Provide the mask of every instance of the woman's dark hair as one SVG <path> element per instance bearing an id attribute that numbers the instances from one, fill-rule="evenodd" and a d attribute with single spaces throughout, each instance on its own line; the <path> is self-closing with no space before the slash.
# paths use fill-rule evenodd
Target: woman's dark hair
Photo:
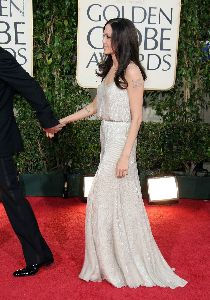
<path id="1" fill-rule="evenodd" d="M 139 60 L 139 42 L 137 30 L 134 25 L 129 19 L 123 18 L 114 18 L 116 19 L 111 19 L 104 25 L 103 31 L 108 23 L 111 26 L 112 30 L 111 42 L 118 62 L 118 69 L 116 72 L 114 80 L 117 87 L 123 89 L 127 88 L 128 84 L 125 78 L 125 71 L 130 62 L 135 63 L 139 68 L 142 74 L 143 79 L 146 80 L 146 74 L 144 69 Z M 99 72 L 96 74 L 104 79 L 108 73 L 113 63 L 111 55 L 105 55 L 104 59 L 99 65 Z"/>

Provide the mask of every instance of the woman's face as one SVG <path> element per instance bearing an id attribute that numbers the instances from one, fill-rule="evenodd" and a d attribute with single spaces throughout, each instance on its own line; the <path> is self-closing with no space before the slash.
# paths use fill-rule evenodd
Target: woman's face
<path id="1" fill-rule="evenodd" d="M 108 55 L 110 54 L 114 54 L 114 51 L 111 44 L 112 28 L 110 24 L 107 24 L 105 27 L 103 34 L 103 44 L 104 54 Z"/>

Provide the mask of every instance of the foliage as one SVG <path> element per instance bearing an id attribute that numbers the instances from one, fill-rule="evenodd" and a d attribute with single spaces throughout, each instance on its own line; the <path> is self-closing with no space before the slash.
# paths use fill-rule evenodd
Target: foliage
<path id="1" fill-rule="evenodd" d="M 181 17 L 179 40 L 177 73 L 175 85 L 172 90 L 164 92 L 151 92 L 146 95 L 150 96 L 152 106 L 163 119 L 164 122 L 196 122 L 201 121 L 201 113 L 207 107 L 209 103 L 207 95 L 210 89 L 209 72 L 209 61 L 202 58 L 204 57 L 203 48 L 207 39 L 209 39 L 209 32 L 207 31 L 209 19 L 208 16 L 208 1 L 204 0 L 201 5 L 200 0 L 182 0 Z"/>
<path id="2" fill-rule="evenodd" d="M 165 123 L 153 124 L 155 123 L 147 123 L 142 126 L 141 131 L 139 135 L 137 151 L 138 164 L 140 170 L 153 170 L 153 173 L 158 174 L 165 174 L 170 173 L 174 170 L 184 168 L 187 175 L 194 175 L 196 165 L 210 158 L 210 125 L 201 123 L 188 123 L 184 125 L 180 123 L 169 124 Z"/>
<path id="3" fill-rule="evenodd" d="M 38 79 L 44 90 L 46 95 L 58 118 L 71 113 L 86 103 L 90 101 L 89 92 L 79 87 L 76 83 L 75 75 L 76 69 L 76 43 L 77 21 L 77 0 L 57 2 L 49 0 L 43 1 L 33 0 L 34 10 L 34 76 Z M 19 169 L 23 172 L 29 172 L 31 173 L 44 170 L 45 171 L 53 169 L 62 168 L 67 164 L 72 154 L 71 128 L 66 129 L 62 134 L 53 141 L 49 141 L 44 135 L 33 113 L 26 102 L 19 98 L 16 104 L 16 108 L 18 112 L 18 123 L 24 139 L 25 151 L 19 155 L 18 160 Z"/>
<path id="4" fill-rule="evenodd" d="M 143 124 L 138 139 L 137 155 L 138 165 L 141 171 L 148 170 L 155 170 L 160 173 L 167 172 L 180 168 L 184 165 L 187 171 L 192 174 L 194 166 L 201 160 L 207 159 L 207 151 L 209 147 L 209 127 L 201 122 L 201 111 L 208 105 L 206 96 L 209 86 L 207 67 L 208 61 L 202 58 L 202 48 L 208 36 L 206 31 L 208 19 L 208 0 L 203 0 L 201 5 L 199 0 L 182 0 L 180 36 L 178 56 L 177 77 L 173 90 L 162 92 L 147 92 L 146 96 L 158 113 L 163 119 L 163 123 L 153 123 Z M 47 0 L 43 1 L 33 0 L 34 12 L 34 76 L 40 82 L 51 105 L 59 118 L 71 113 L 80 108 L 91 99 L 89 91 L 81 88 L 77 85 L 75 77 L 76 69 L 77 0 L 66 0 L 58 2 L 57 0 Z M 16 107 L 18 114 L 17 120 L 23 136 L 25 146 L 25 150 L 17 159 L 20 171 L 34 173 L 40 171 L 46 171 L 65 168 L 69 166 L 71 170 L 82 170 L 86 172 L 95 172 L 99 161 L 100 146 L 99 141 L 99 121 L 88 121 L 78 122 L 69 126 L 53 140 L 48 140 L 45 136 L 28 104 L 21 97 L 16 100 Z"/>
<path id="5" fill-rule="evenodd" d="M 208 15 L 208 1 L 204 0 L 201 5 L 200 0 L 184 0 L 182 3 L 178 55 L 177 75 L 174 88 L 169 91 L 161 92 L 150 92 L 146 94 L 150 101 L 150 103 L 156 111 L 158 115 L 162 117 L 163 121 L 161 136 L 158 136 L 158 142 L 159 149 L 157 149 L 161 162 L 159 168 L 163 171 L 171 171 L 177 168 L 184 167 L 186 173 L 193 175 L 195 172 L 195 168 L 198 163 L 208 159 L 207 150 L 210 146 L 208 137 L 209 131 L 208 126 L 202 123 L 202 113 L 209 105 L 209 92 L 210 88 L 209 71 L 209 61 L 207 56 L 203 51 L 206 42 L 209 38 L 208 25 L 209 20 Z"/>
<path id="6" fill-rule="evenodd" d="M 96 172 L 100 157 L 99 152 L 100 154 L 100 140 L 99 133 L 100 121 L 94 120 L 96 121 L 91 121 L 87 120 L 87 121 L 76 122 L 76 123 L 72 125 L 72 133 L 71 138 L 74 142 L 73 151 L 74 155 L 77 155 L 75 160 L 74 157 L 76 156 L 72 156 L 71 169 L 76 170 L 80 170 L 86 173 L 94 173 Z M 79 160 L 78 158 L 79 155 Z"/>

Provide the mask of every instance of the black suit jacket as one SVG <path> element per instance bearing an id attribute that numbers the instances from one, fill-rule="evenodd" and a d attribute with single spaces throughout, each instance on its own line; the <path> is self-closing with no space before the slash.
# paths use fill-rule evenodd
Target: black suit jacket
<path id="1" fill-rule="evenodd" d="M 38 120 L 43 128 L 49 128 L 59 124 L 58 120 L 54 117 L 53 113 L 46 99 L 43 91 L 40 86 L 21 66 L 9 52 L 0 47 L 0 157 L 11 155 L 20 152 L 23 148 L 21 136 L 18 128 L 16 122 L 13 110 L 13 105 L 14 95 L 17 93 L 25 98 L 36 112 Z M 30 126 L 30 120 L 28 120 L 28 126 Z"/>

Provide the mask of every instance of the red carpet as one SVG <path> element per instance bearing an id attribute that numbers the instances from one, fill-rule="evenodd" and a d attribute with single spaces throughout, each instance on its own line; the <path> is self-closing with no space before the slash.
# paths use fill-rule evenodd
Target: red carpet
<path id="1" fill-rule="evenodd" d="M 98 283 L 87 283 L 77 278 L 83 262 L 84 248 L 84 232 L 85 204 L 81 203 L 79 199 L 41 198 L 29 198 L 38 220 L 42 232 L 53 250 L 55 258 L 55 264 L 49 268 L 43 269 L 34 277 L 26 278 L 13 278 L 11 274 L 15 269 L 23 266 L 24 262 L 19 244 L 9 224 L 2 205 L 0 203 L 0 218 L 1 226 L 0 243 L 1 247 L 0 256 L 1 265 L 0 276 L 0 299 L 5 300 L 15 299 L 46 300 L 76 299 L 81 300 L 131 300 L 135 299 L 150 300 L 206 300 L 210 298 L 210 201 L 181 200 L 179 204 L 171 206 L 146 206 L 155 238 L 163 254 L 171 267 L 175 267 L 178 274 L 190 283 L 184 288 L 173 289 L 156 287 L 150 288 L 141 287 L 136 289 L 125 288 L 119 289 L 112 287 L 108 282 Z"/>

